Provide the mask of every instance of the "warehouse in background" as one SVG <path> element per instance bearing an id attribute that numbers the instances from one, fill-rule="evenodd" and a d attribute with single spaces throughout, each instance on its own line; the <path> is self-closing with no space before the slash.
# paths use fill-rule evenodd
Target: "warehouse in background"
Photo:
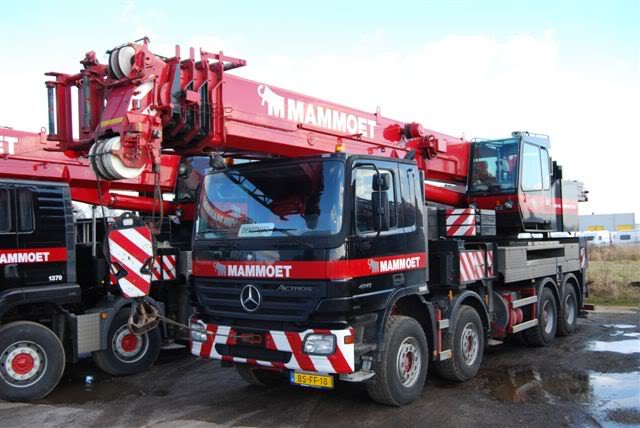
<path id="1" fill-rule="evenodd" d="M 634 213 L 620 213 L 616 214 L 605 214 L 579 215 L 579 227 L 583 236 L 590 240 L 592 245 L 611 245 L 640 244 L 640 225 L 636 224 Z"/>

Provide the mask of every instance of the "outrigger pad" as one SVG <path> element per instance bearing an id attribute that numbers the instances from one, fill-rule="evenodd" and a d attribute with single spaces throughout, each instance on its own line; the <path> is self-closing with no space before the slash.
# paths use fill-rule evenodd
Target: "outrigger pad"
<path id="1" fill-rule="evenodd" d="M 154 258 L 154 241 L 150 230 L 144 221 L 129 211 L 116 218 L 109 228 L 106 243 L 112 281 L 117 283 L 126 298 L 147 296 L 150 290 L 151 274 Z"/>

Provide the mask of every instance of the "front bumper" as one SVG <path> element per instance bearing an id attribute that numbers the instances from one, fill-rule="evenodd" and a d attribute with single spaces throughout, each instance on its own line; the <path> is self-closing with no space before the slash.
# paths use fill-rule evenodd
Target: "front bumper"
<path id="1" fill-rule="evenodd" d="M 310 329 L 300 332 L 271 330 L 259 333 L 255 333 L 262 337 L 259 344 L 251 345 L 244 345 L 240 343 L 238 336 L 245 334 L 244 330 L 239 332 L 232 327 L 213 324 L 207 324 L 198 319 L 192 319 L 191 324 L 199 324 L 208 332 L 206 341 L 202 342 L 191 340 L 191 351 L 193 355 L 202 358 L 208 358 L 231 362 L 281 369 L 299 370 L 309 372 L 340 374 L 347 374 L 355 372 L 354 359 L 355 348 L 353 337 L 355 331 L 351 328 L 338 330 L 318 329 Z M 318 334 L 333 334 L 336 338 L 336 346 L 332 355 L 310 355 L 303 353 L 303 344 L 306 336 L 313 333 Z"/>

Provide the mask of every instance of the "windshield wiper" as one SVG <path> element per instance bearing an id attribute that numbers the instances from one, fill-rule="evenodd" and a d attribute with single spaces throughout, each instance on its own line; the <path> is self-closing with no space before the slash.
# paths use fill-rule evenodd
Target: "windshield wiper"
<path id="1" fill-rule="evenodd" d="M 296 229 L 277 228 L 273 228 L 272 231 L 280 232 L 286 236 L 291 238 L 296 242 L 301 245 L 311 249 L 315 248 L 313 246 L 313 245 L 303 240 L 294 234 L 290 232 L 290 230 L 294 230 Z"/>
<path id="2" fill-rule="evenodd" d="M 216 242 L 216 245 L 227 247 L 240 248 L 239 244 L 230 240 L 226 239 L 221 233 L 213 231 L 204 231 L 200 232 L 196 232 L 194 236 L 199 237 L 208 234 L 215 234 L 219 236 L 215 238 L 212 239 L 221 240 L 218 242 Z"/>

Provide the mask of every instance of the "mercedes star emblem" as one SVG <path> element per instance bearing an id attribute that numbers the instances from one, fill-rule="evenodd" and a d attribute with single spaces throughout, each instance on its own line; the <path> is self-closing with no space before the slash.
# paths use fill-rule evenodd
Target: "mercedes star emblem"
<path id="1" fill-rule="evenodd" d="M 240 302 L 243 308 L 248 312 L 253 312 L 257 310 L 261 303 L 261 295 L 258 289 L 254 285 L 248 284 L 241 291 L 240 298 Z"/>

